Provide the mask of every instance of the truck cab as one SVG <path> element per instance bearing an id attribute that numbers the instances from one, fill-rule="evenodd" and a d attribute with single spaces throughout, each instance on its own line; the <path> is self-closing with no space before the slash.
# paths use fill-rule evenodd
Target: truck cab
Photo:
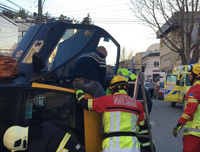
<path id="1" fill-rule="evenodd" d="M 164 101 L 169 101 L 172 107 L 175 107 L 176 103 L 178 103 L 182 104 L 184 110 L 185 104 L 185 97 L 188 91 L 191 86 L 191 85 L 189 81 L 189 72 L 187 72 L 187 69 L 189 65 L 184 65 L 182 66 L 174 67 L 171 75 L 167 75 L 165 81 L 165 86 Z"/>
<path id="2" fill-rule="evenodd" d="M 120 44 L 107 32 L 98 26 L 90 25 L 70 24 L 62 22 L 51 22 L 30 27 L 12 55 L 18 62 L 20 76 L 13 79 L 4 79 L 0 80 L 0 152 L 9 152 L 3 145 L 3 136 L 6 130 L 13 125 L 28 126 L 36 126 L 46 121 L 53 120 L 62 120 L 69 129 L 69 133 L 76 137 L 85 148 L 87 152 L 101 151 L 101 145 L 102 139 L 100 136 L 100 114 L 84 110 L 82 108 L 77 102 L 75 96 L 75 91 L 71 89 L 72 87 L 70 79 L 70 75 L 77 59 L 81 54 L 92 50 L 99 46 L 103 46 L 108 50 L 108 55 L 106 59 L 107 65 L 106 81 L 107 87 L 114 74 L 116 74 L 118 68 L 120 52 Z"/>

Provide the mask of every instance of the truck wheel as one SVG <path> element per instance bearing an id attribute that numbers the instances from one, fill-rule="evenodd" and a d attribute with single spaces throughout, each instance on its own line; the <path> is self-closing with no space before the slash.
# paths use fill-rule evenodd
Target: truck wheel
<path id="1" fill-rule="evenodd" d="M 171 102 L 170 105 L 171 107 L 175 107 L 176 103 L 177 102 Z"/>
<path id="2" fill-rule="evenodd" d="M 182 103 L 183 112 L 185 109 L 185 98 L 183 98 Z"/>

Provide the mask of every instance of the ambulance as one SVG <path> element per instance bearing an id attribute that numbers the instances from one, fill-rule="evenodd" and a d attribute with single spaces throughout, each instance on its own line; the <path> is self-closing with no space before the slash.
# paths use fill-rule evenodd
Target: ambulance
<path id="1" fill-rule="evenodd" d="M 189 72 L 187 72 L 187 67 L 188 69 L 189 65 L 184 65 L 182 66 L 174 67 L 171 75 L 166 75 L 166 77 L 164 83 L 164 101 L 166 101 L 170 102 L 171 107 L 175 107 L 176 103 L 178 103 L 182 104 L 184 110 L 185 106 L 185 97 L 188 91 L 191 86 L 190 82 L 189 81 Z"/>

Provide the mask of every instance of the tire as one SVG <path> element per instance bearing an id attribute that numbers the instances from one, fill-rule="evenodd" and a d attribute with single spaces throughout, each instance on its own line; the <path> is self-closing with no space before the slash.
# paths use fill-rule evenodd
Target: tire
<path id="1" fill-rule="evenodd" d="M 171 102 L 170 105 L 171 107 L 175 107 L 176 106 L 176 102 Z"/>
<path id="2" fill-rule="evenodd" d="M 183 98 L 182 103 L 183 112 L 185 109 L 185 98 Z"/>

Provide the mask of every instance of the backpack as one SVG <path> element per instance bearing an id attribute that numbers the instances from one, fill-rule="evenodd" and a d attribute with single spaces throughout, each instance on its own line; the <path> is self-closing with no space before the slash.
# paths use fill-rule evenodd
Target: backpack
<path id="1" fill-rule="evenodd" d="M 15 78 L 13 77 L 19 76 L 20 72 L 19 71 L 17 60 L 16 61 L 13 57 L 0 55 L 0 78 Z"/>

